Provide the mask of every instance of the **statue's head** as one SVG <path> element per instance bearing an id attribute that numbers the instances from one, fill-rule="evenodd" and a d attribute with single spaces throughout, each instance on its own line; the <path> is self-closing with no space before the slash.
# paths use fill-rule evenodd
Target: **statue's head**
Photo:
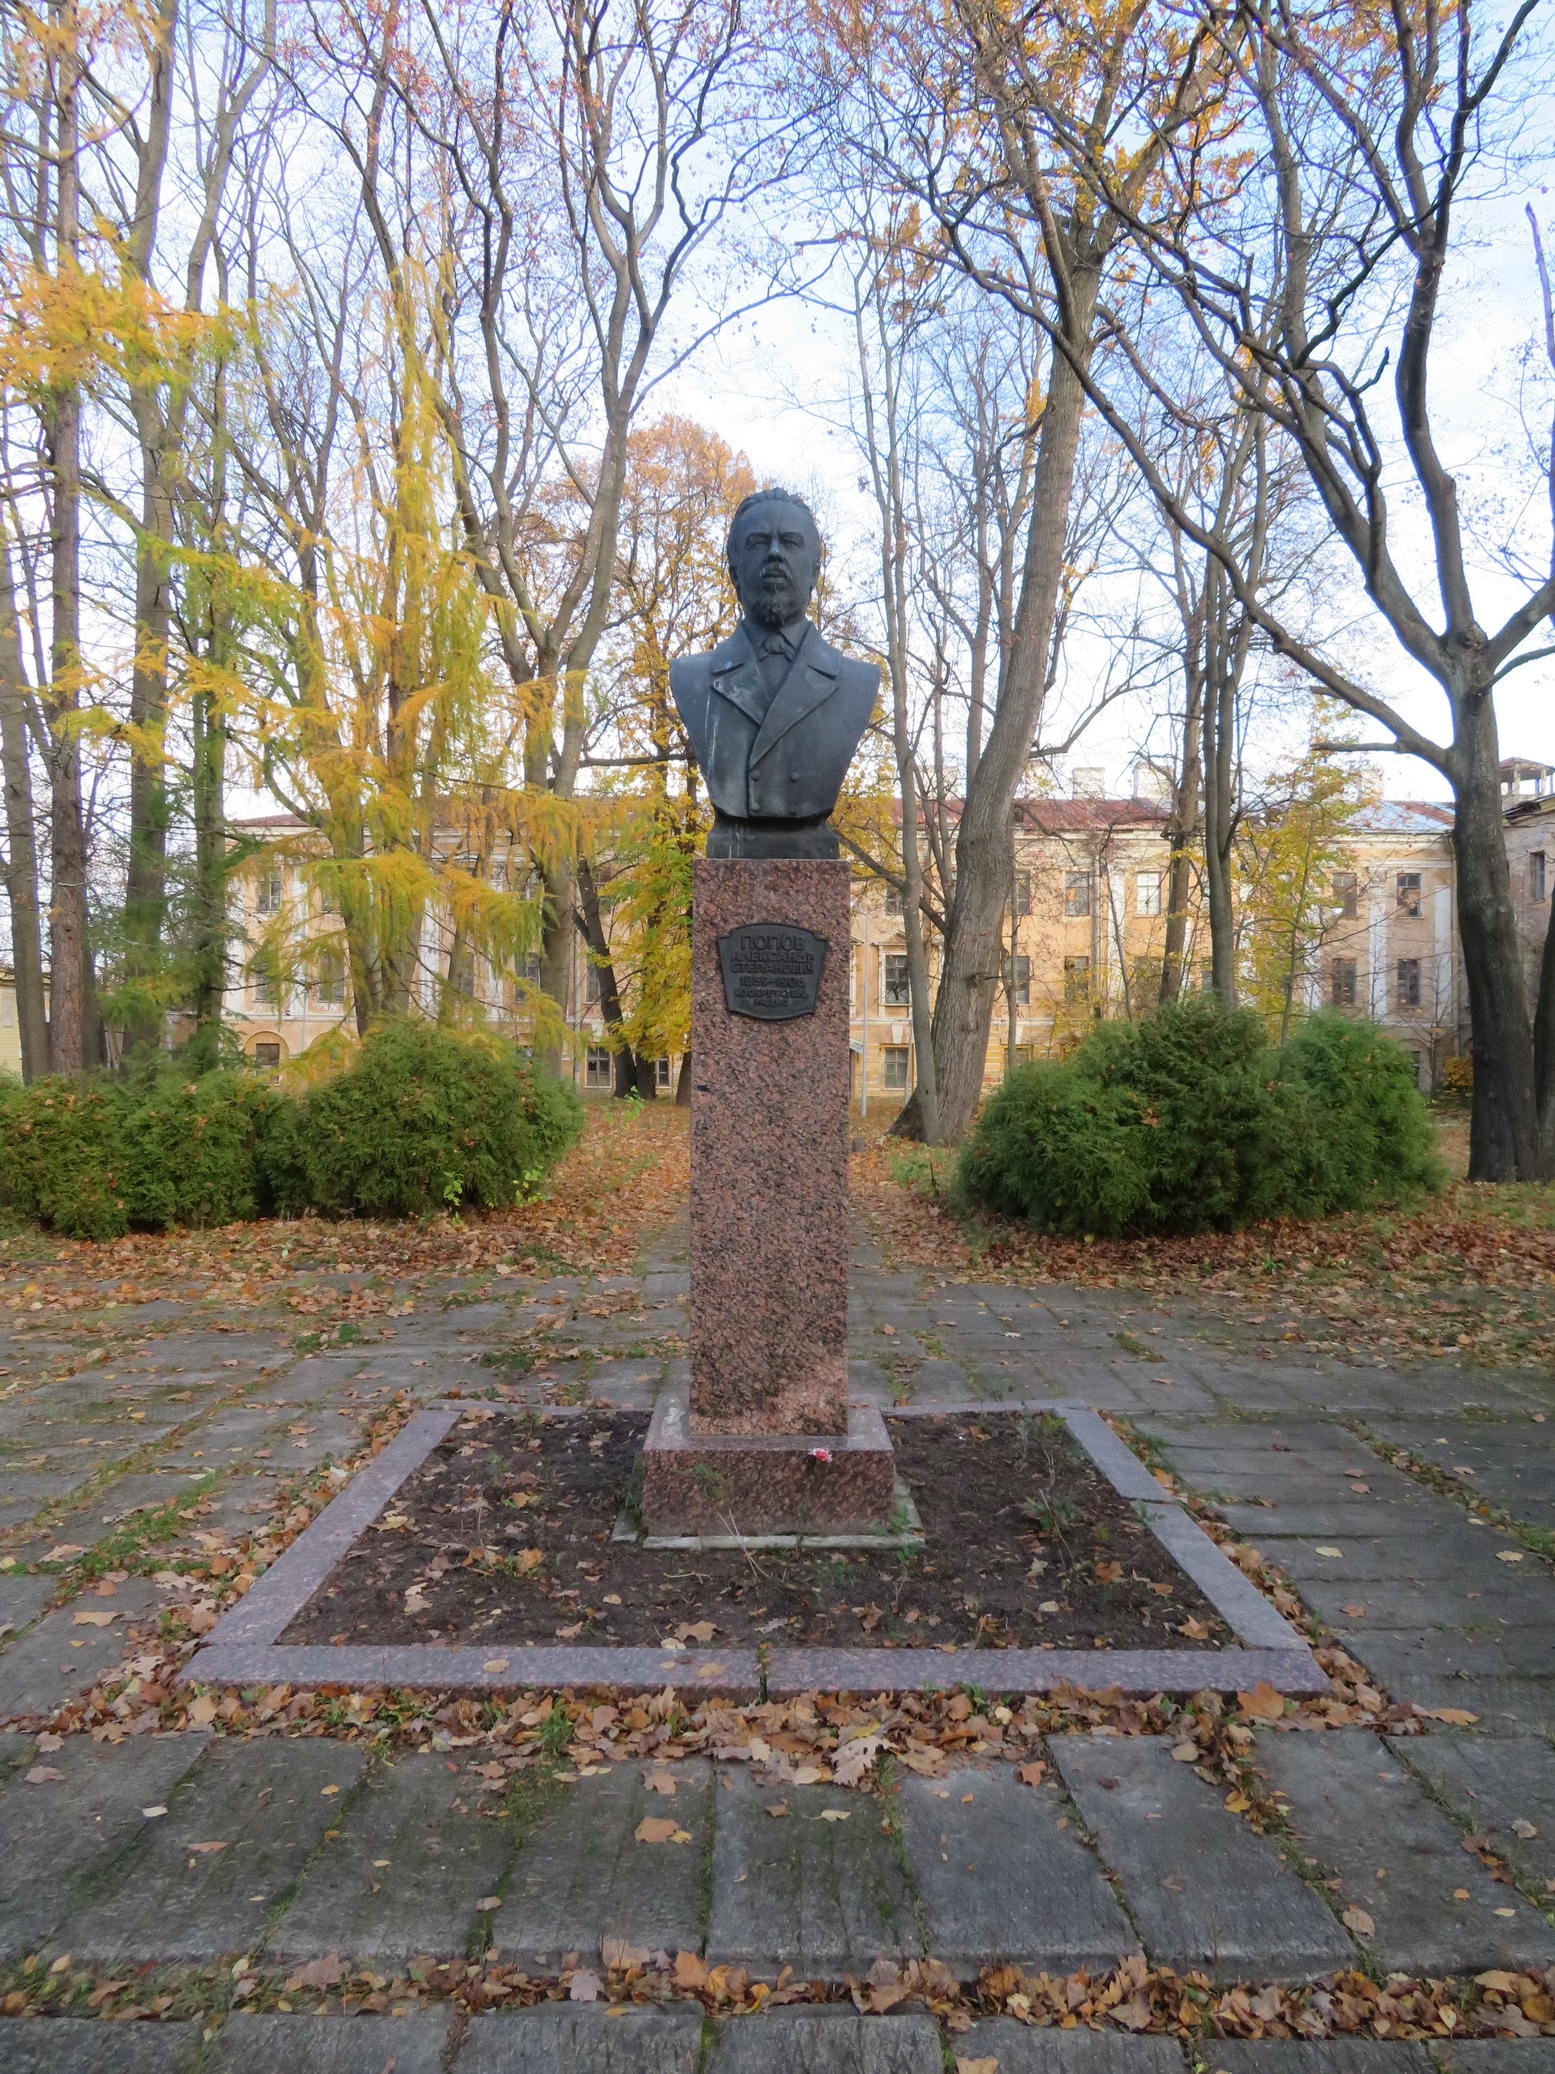
<path id="1" fill-rule="evenodd" d="M 819 575 L 820 541 L 816 520 L 804 501 L 786 490 L 768 487 L 742 500 L 731 523 L 727 547 L 729 572 L 746 616 L 757 626 L 779 627 L 803 616 Z"/>

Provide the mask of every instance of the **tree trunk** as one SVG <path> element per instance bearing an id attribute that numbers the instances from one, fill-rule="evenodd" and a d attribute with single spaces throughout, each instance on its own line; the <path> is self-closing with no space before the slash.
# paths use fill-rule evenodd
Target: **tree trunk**
<path id="1" fill-rule="evenodd" d="M 6 887 L 11 917 L 11 939 L 23 1079 L 28 1083 L 48 1070 L 47 1034 L 35 827 L 26 714 L 26 683 L 21 656 L 21 631 L 16 611 L 9 545 L 0 539 L 0 776 L 3 780 L 7 844 Z"/>
<path id="2" fill-rule="evenodd" d="M 1500 793 L 1497 732 L 1491 697 L 1486 692 L 1455 697 L 1457 724 L 1448 766 L 1455 793 L 1454 845 L 1460 935 L 1469 1000 L 1474 1083 L 1471 1113 L 1469 1179 L 1473 1181 L 1537 1181 L 1547 1177 L 1535 1100 L 1533 1031 L 1511 888 Z"/>
<path id="3" fill-rule="evenodd" d="M 956 1143 L 968 1129 L 981 1094 L 993 1010 L 1002 972 L 1001 922 L 1008 886 L 1015 795 L 1030 758 L 1046 686 L 1081 425 L 1083 393 L 1070 359 L 1055 350 L 1038 447 L 1020 595 L 1008 672 L 977 771 L 969 785 L 956 839 L 956 882 L 933 1026 L 942 1141 Z M 1076 264 L 1070 269 L 1068 323 L 1082 363 L 1089 362 L 1092 315 L 1100 280 L 1097 266 Z"/>
<path id="4" fill-rule="evenodd" d="M 163 1019 L 156 994 L 166 910 L 166 863 L 169 810 L 164 761 L 161 754 L 137 745 L 129 769 L 129 831 L 123 918 L 127 998 L 124 1038 L 126 1056 L 137 1046 L 158 1043 Z M 131 673 L 130 723 L 157 739 L 166 721 L 168 643 L 171 599 L 170 549 L 173 527 L 173 500 L 165 479 L 160 416 L 149 398 L 138 412 L 143 477 L 142 530 L 136 545 L 135 653 Z"/>
<path id="5" fill-rule="evenodd" d="M 1204 844 L 1211 939 L 1212 985 L 1221 1005 L 1230 1010 L 1236 1006 L 1235 935 L 1231 857 L 1234 830 L 1235 680 L 1230 663 L 1231 641 L 1225 619 L 1229 598 L 1221 566 L 1210 558 L 1205 571 L 1204 635 L 1205 651 L 1203 719 L 1204 763 Z"/>
<path id="6" fill-rule="evenodd" d="M 1190 846 L 1201 829 L 1203 678 L 1194 642 L 1186 644 L 1186 689 L 1182 762 L 1174 784 L 1171 818 L 1167 828 L 1171 844 L 1160 994 L 1162 1004 L 1179 999 L 1185 974 L 1188 916 L 1192 890 L 1192 860 Z"/>
<path id="7" fill-rule="evenodd" d="M 1555 889 L 1548 888 L 1551 920 L 1547 926 L 1541 959 L 1533 1035 L 1536 1114 L 1538 1118 L 1543 1158 L 1547 1174 L 1555 1174 Z"/>
<path id="8" fill-rule="evenodd" d="M 602 918 L 597 885 L 590 860 L 579 857 L 576 876 L 580 905 L 574 912 L 575 926 L 591 952 L 590 967 L 599 974 L 600 1013 L 614 1042 L 613 1095 L 621 1100 L 639 1091 L 642 1063 L 622 1037 L 623 1018 L 617 981 Z"/>
<path id="9" fill-rule="evenodd" d="M 693 1058 L 692 1052 L 688 1049 L 683 1056 L 675 1094 L 675 1106 L 689 1108 L 691 1103 Z"/>

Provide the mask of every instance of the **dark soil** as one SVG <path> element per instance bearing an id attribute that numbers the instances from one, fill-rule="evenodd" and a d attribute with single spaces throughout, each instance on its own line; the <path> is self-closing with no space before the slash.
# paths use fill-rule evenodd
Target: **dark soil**
<path id="1" fill-rule="evenodd" d="M 889 1419 L 899 1467 L 919 1507 L 928 1545 L 920 1551 L 655 1551 L 609 1538 L 627 1499 L 648 1416 L 597 1406 L 568 1417 L 505 1412 L 466 1417 L 412 1477 L 280 1638 L 286 1643 L 489 1645 L 570 1641 L 612 1645 L 777 1645 L 1212 1648 L 1230 1639 L 1220 1617 L 1055 1420 L 998 1412 Z"/>

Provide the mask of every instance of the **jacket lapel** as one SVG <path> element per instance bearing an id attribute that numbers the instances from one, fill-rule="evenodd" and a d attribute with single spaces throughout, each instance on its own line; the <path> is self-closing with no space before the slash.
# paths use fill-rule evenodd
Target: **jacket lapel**
<path id="1" fill-rule="evenodd" d="M 767 755 L 781 738 L 836 690 L 838 681 L 836 658 L 812 627 L 806 635 L 784 683 L 765 716 L 749 755 L 751 767 Z"/>
<path id="2" fill-rule="evenodd" d="M 766 698 L 758 663 L 741 628 L 719 650 L 710 681 L 713 690 L 734 705 L 759 729 L 762 722 Z"/>

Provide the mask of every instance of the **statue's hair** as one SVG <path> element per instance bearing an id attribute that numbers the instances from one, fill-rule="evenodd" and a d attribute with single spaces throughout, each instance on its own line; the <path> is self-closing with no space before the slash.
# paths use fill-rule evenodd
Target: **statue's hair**
<path id="1" fill-rule="evenodd" d="M 742 517 L 754 507 L 770 502 L 782 502 L 798 509 L 809 521 L 819 549 L 820 540 L 819 529 L 815 516 L 804 499 L 796 493 L 777 485 L 769 485 L 745 497 L 738 506 L 731 520 L 726 545 L 726 558 L 731 556 L 736 532 Z"/>

